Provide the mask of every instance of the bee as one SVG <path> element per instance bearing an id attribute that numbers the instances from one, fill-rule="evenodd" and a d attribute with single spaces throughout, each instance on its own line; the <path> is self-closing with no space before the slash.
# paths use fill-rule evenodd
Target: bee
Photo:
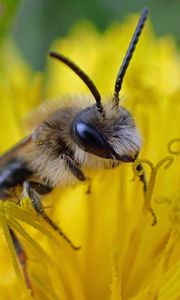
<path id="1" fill-rule="evenodd" d="M 138 156 L 141 146 L 140 138 L 133 118 L 131 114 L 126 108 L 119 104 L 122 85 L 125 74 L 148 15 L 148 9 L 144 8 L 141 15 L 116 79 L 113 97 L 102 102 L 100 93 L 93 82 L 73 61 L 61 54 L 54 52 L 49 53 L 51 57 L 63 63 L 76 73 L 79 77 L 86 85 L 92 94 L 86 98 L 78 97 L 65 97 L 54 103 L 46 104 L 34 113 L 33 119 L 36 120 L 32 133 L 21 141 L 6 153 L 0 157 L 0 197 L 3 201 L 14 197 L 16 188 L 20 187 L 25 195 L 28 196 L 36 212 L 72 246 L 75 250 L 80 249 L 71 242 L 71 241 L 44 211 L 40 196 L 50 193 L 55 187 L 70 184 L 75 181 L 86 181 L 87 178 L 83 170 L 84 167 L 89 168 L 111 168 L 122 163 L 127 163 L 134 162 Z M 10 228 L 10 233 L 20 262 L 23 267 L 26 263 L 26 256 L 22 255 L 24 251 L 14 232 Z M 25 268 L 24 269 L 25 278 L 28 278 Z M 29 280 L 27 279 L 27 285 L 29 286 Z"/>

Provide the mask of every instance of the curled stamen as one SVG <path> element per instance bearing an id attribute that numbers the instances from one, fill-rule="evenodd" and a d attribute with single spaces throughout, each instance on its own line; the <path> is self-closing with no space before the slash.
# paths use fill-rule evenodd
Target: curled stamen
<path id="1" fill-rule="evenodd" d="M 143 163 L 147 164 L 150 168 L 151 170 L 152 171 L 154 167 L 152 162 L 146 159 L 136 159 L 136 161 L 134 163 L 132 167 L 133 167 L 133 170 L 136 175 L 139 176 L 143 174 L 143 170 L 142 169 L 140 170 L 137 169 L 138 165 L 141 165 Z"/>
<path id="2" fill-rule="evenodd" d="M 151 171 L 151 175 L 153 174 L 154 167 L 152 162 L 148 160 L 144 159 L 137 159 L 133 165 L 133 170 L 135 174 L 139 177 L 142 182 L 143 180 L 144 185 L 144 189 L 145 199 L 144 208 L 146 211 L 146 198 L 148 199 L 149 192 L 147 183 L 146 178 L 144 173 L 144 169 L 142 165 L 142 163 L 145 163 L 150 167 Z M 153 220 L 152 222 L 152 226 L 155 226 L 157 223 L 157 218 L 155 213 L 150 203 L 150 201 L 148 201 L 149 205 L 148 204 L 147 209 L 151 212 Z M 137 168 L 140 166 L 141 166 L 141 168 Z M 149 177 L 151 178 L 151 176 Z M 150 183 L 150 180 L 149 181 Z M 152 189 L 153 191 L 153 188 Z M 151 200 L 151 197 L 150 198 Z"/>
<path id="3" fill-rule="evenodd" d="M 172 156 L 168 156 L 164 158 L 158 162 L 155 166 L 156 173 L 160 167 L 164 165 L 164 169 L 168 169 L 172 164 L 174 160 L 174 158 Z"/>
<path id="4" fill-rule="evenodd" d="M 180 138 L 176 138 L 172 140 L 168 143 L 168 151 L 170 154 L 179 155 L 180 153 L 180 149 L 178 150 L 174 150 L 173 148 L 174 144 L 179 143 L 179 147 L 180 145 Z"/>
<path id="5" fill-rule="evenodd" d="M 156 181 L 156 179 L 157 173 L 160 167 L 164 165 L 165 170 L 166 169 L 170 167 L 174 160 L 172 156 L 167 156 L 161 160 L 155 165 L 150 161 L 146 159 L 137 159 L 133 165 L 133 170 L 136 175 L 140 177 L 144 173 L 143 168 L 142 168 L 139 170 L 138 171 L 138 166 L 143 164 L 141 163 L 144 163 L 149 166 L 151 171 L 149 181 L 147 185 L 147 190 L 145 193 L 144 212 L 146 211 L 150 211 L 152 215 L 153 219 L 152 226 L 153 224 L 153 226 L 157 224 L 157 218 L 155 213 L 153 209 L 151 204 L 152 200 L 152 197 Z"/>

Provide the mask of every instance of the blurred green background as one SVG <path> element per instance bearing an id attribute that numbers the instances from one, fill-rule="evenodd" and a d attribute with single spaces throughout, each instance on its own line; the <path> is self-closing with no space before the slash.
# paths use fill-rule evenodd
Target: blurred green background
<path id="1" fill-rule="evenodd" d="M 180 42 L 180 0 L 126 0 L 40 0 L 0 0 L 0 35 L 1 43 L 3 43 L 3 38 L 8 34 L 12 36 L 25 59 L 30 63 L 35 70 L 42 70 L 44 66 L 48 50 L 52 41 L 57 37 L 66 35 L 73 24 L 82 19 L 88 19 L 92 21 L 100 31 L 104 31 L 110 23 L 118 20 L 121 21 L 125 18 L 127 14 L 140 12 L 144 6 L 150 7 L 150 18 L 157 35 L 172 34 L 175 36 L 178 43 Z"/>

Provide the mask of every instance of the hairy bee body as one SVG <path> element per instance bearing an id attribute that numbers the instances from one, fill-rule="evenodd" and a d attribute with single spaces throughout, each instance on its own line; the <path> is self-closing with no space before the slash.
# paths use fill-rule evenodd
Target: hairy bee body
<path id="1" fill-rule="evenodd" d="M 22 186 L 24 181 L 31 177 L 32 176 L 32 172 L 25 162 L 24 163 L 23 159 L 13 158 L 15 159 L 11 159 L 1 166 L 0 171 L 0 198 L 1 200 L 6 199 L 17 197 L 17 195 L 15 192 L 17 186 Z"/>
<path id="2" fill-rule="evenodd" d="M 76 118 L 81 119 L 87 124 L 92 124 L 95 129 L 100 132 L 103 137 L 119 156 L 123 156 L 127 153 L 132 156 L 140 150 L 140 140 L 133 119 L 127 109 L 121 106 L 116 110 L 112 104 L 112 100 L 108 99 L 105 101 L 104 108 L 106 115 L 106 120 L 103 120 L 101 115 L 93 104 L 91 97 L 69 97 L 55 102 L 50 102 L 44 105 L 33 115 L 33 119 L 42 121 L 33 130 L 31 143 L 24 150 L 21 154 L 21 158 L 25 161 L 34 174 L 42 180 L 44 179 L 54 186 L 74 182 L 76 178 L 69 169 L 63 157 L 63 154 L 68 155 L 79 167 L 94 168 L 104 168 L 111 167 L 116 159 L 112 153 L 112 158 L 107 159 L 85 151 L 74 141 L 71 131 L 73 122 Z M 90 143 L 96 142 L 91 140 Z"/>
<path id="3" fill-rule="evenodd" d="M 55 52 L 50 52 L 50 56 L 62 62 L 78 75 L 90 90 L 91 96 L 67 96 L 62 98 L 57 101 L 50 101 L 46 103 L 35 112 L 33 112 L 30 123 L 31 131 L 30 135 L 1 157 L 0 158 L 0 194 L 5 195 L 5 188 L 9 189 L 13 188 L 17 185 L 22 185 L 27 180 L 40 182 L 40 184 L 53 188 L 58 185 L 62 185 L 72 183 L 77 180 L 83 181 L 87 179 L 83 172 L 83 168 L 110 168 L 123 162 L 133 162 L 138 156 L 140 149 L 140 139 L 133 118 L 128 110 L 119 104 L 120 100 L 119 95 L 125 74 L 146 20 L 149 9 L 145 8 L 141 15 L 128 49 L 116 79 L 113 97 L 105 98 L 102 104 L 101 95 L 92 81 L 74 62 L 62 55 Z M 41 185 L 41 192 L 44 193 Z"/>

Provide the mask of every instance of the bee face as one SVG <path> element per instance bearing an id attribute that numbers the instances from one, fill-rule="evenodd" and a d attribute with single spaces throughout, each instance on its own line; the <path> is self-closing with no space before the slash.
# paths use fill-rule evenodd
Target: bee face
<path id="1" fill-rule="evenodd" d="M 126 162 L 132 162 L 137 158 L 140 147 L 140 140 L 133 120 L 129 112 L 119 104 L 120 99 L 119 94 L 120 93 L 123 81 L 125 75 L 130 61 L 132 57 L 137 43 L 148 15 L 148 10 L 146 7 L 142 12 L 142 13 L 138 23 L 126 54 L 117 76 L 115 84 L 113 97 L 109 100 L 110 105 L 106 107 L 106 104 L 102 104 L 100 93 L 92 81 L 79 67 L 66 57 L 60 54 L 54 52 L 50 52 L 50 56 L 64 63 L 76 73 L 88 87 L 94 97 L 96 104 L 88 107 L 81 111 L 73 120 L 70 127 L 70 134 L 73 141 L 80 149 L 87 153 L 93 154 L 98 157 Z"/>
<path id="2" fill-rule="evenodd" d="M 117 109 L 111 104 L 104 105 L 106 117 L 102 119 L 102 115 L 96 109 L 95 105 L 89 107 L 83 110 L 76 116 L 71 125 L 71 136 L 75 143 L 82 149 L 86 152 L 90 153 L 102 158 L 107 159 L 111 159 L 119 161 L 128 162 L 133 162 L 137 156 L 139 152 L 140 146 L 140 141 L 135 125 L 134 121 L 130 113 L 125 108 L 121 106 Z"/>

